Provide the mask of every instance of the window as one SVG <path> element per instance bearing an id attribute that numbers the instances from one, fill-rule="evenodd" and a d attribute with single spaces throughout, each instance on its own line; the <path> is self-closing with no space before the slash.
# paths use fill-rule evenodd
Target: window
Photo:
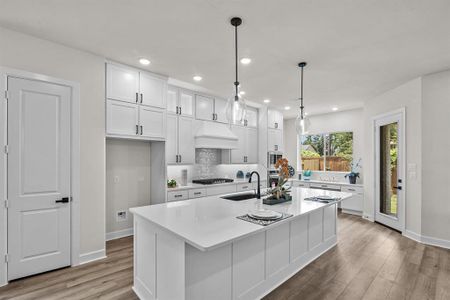
<path id="1" fill-rule="evenodd" d="M 302 170 L 325 171 L 346 172 L 350 171 L 350 165 L 353 153 L 353 132 L 338 132 L 336 133 L 331 133 L 311 135 L 304 135 L 300 137 L 300 157 Z"/>

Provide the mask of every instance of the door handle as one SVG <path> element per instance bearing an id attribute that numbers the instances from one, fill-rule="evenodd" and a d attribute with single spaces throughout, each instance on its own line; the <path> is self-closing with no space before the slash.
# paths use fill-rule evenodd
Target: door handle
<path id="1" fill-rule="evenodd" d="M 400 186 L 393 186 L 393 188 L 398 190 L 402 190 L 402 187 Z"/>
<path id="2" fill-rule="evenodd" d="M 64 197 L 59 200 L 56 200 L 55 203 L 68 203 L 70 201 L 69 198 L 70 197 Z"/>

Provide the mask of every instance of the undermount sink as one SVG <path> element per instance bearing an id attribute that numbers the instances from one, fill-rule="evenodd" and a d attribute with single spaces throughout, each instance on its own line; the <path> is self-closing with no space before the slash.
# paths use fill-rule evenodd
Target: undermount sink
<path id="1" fill-rule="evenodd" d="M 245 200 L 252 199 L 256 198 L 256 194 L 253 192 L 247 192 L 245 193 L 237 193 L 221 196 L 221 198 L 234 201 L 240 201 Z"/>

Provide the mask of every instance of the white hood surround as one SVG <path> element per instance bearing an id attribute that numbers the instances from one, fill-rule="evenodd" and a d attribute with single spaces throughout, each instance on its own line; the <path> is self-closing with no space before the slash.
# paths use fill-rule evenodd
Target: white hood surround
<path id="1" fill-rule="evenodd" d="M 227 124 L 224 124 L 216 122 L 202 121 L 198 121 L 197 126 L 195 137 L 195 148 L 218 149 L 234 149 L 238 148 L 238 138 L 230 129 Z"/>

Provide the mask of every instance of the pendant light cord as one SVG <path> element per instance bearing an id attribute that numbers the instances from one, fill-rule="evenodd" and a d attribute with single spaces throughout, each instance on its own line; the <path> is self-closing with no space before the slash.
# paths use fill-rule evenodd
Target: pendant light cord
<path id="1" fill-rule="evenodd" d="M 238 88 L 239 84 L 238 79 L 238 42 L 238 37 L 237 26 L 233 26 L 235 27 L 235 84 L 234 82 L 235 88 L 235 101 L 238 101 L 238 96 L 239 98 L 238 92 Z"/>

